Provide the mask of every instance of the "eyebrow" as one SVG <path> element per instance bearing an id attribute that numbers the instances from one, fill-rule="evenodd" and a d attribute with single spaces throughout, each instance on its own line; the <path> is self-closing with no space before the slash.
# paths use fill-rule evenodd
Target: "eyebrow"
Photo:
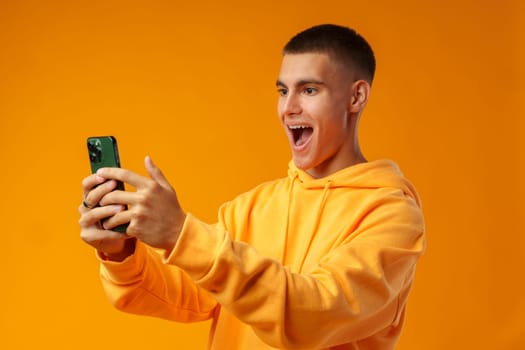
<path id="1" fill-rule="evenodd" d="M 313 79 L 301 79 L 294 84 L 295 87 L 298 87 L 311 84 L 320 85 L 324 85 L 326 84 L 322 81 Z M 282 81 L 278 80 L 276 82 L 276 86 L 279 87 L 288 87 Z"/>

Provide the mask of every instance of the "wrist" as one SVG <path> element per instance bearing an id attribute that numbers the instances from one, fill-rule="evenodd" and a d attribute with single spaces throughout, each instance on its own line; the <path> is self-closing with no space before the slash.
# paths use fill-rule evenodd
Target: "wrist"
<path id="1" fill-rule="evenodd" d="M 128 257 L 134 254 L 136 246 L 136 238 L 135 237 L 125 240 L 122 251 L 116 252 L 110 252 L 98 251 L 103 260 L 117 262 L 122 262 Z"/>
<path id="2" fill-rule="evenodd" d="M 178 240 L 184 227 L 184 223 L 185 223 L 187 217 L 186 213 L 182 212 L 181 213 L 178 220 L 177 219 L 178 225 L 171 236 L 166 245 L 163 247 L 167 254 L 169 255 L 174 248 L 177 243 Z"/>

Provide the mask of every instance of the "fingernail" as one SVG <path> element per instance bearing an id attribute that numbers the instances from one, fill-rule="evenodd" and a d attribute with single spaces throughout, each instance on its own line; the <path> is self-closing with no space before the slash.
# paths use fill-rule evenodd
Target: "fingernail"
<path id="1" fill-rule="evenodd" d="M 124 208 L 120 205 L 114 205 L 113 204 L 112 209 L 114 213 L 118 213 L 122 211 L 123 209 Z"/>

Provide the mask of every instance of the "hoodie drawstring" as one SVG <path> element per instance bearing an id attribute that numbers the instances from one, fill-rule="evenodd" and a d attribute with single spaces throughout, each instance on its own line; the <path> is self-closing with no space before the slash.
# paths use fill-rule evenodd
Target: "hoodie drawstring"
<path id="1" fill-rule="evenodd" d="M 287 246 L 288 238 L 288 233 L 290 218 L 291 206 L 293 195 L 293 191 L 294 185 L 298 177 L 298 175 L 295 171 L 291 180 L 291 184 L 289 189 L 287 205 L 286 217 L 286 221 L 284 230 L 284 237 L 283 248 L 282 246 L 280 261 L 285 264 L 284 258 L 286 255 Z"/>
<path id="2" fill-rule="evenodd" d="M 315 236 L 318 231 L 319 226 L 321 219 L 321 215 L 327 200 L 328 196 L 328 192 L 332 184 L 332 180 L 328 180 L 325 185 L 323 189 L 323 193 L 322 194 L 320 203 L 318 207 L 318 211 L 316 216 L 316 220 L 312 230 L 308 244 L 306 248 L 306 251 L 302 258 L 301 262 L 299 266 L 299 271 L 301 271 L 304 264 L 305 260 L 308 255 L 307 252 L 309 251 Z"/>

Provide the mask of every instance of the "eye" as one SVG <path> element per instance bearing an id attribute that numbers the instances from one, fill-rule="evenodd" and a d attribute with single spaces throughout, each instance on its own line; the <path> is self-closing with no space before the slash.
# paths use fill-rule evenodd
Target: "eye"
<path id="1" fill-rule="evenodd" d="M 288 89 L 284 88 L 278 88 L 277 90 L 280 96 L 286 96 L 288 93 Z"/>
<path id="2" fill-rule="evenodd" d="M 317 89 L 313 87 L 305 87 L 304 89 L 304 93 L 307 95 L 315 95 L 317 93 Z"/>

